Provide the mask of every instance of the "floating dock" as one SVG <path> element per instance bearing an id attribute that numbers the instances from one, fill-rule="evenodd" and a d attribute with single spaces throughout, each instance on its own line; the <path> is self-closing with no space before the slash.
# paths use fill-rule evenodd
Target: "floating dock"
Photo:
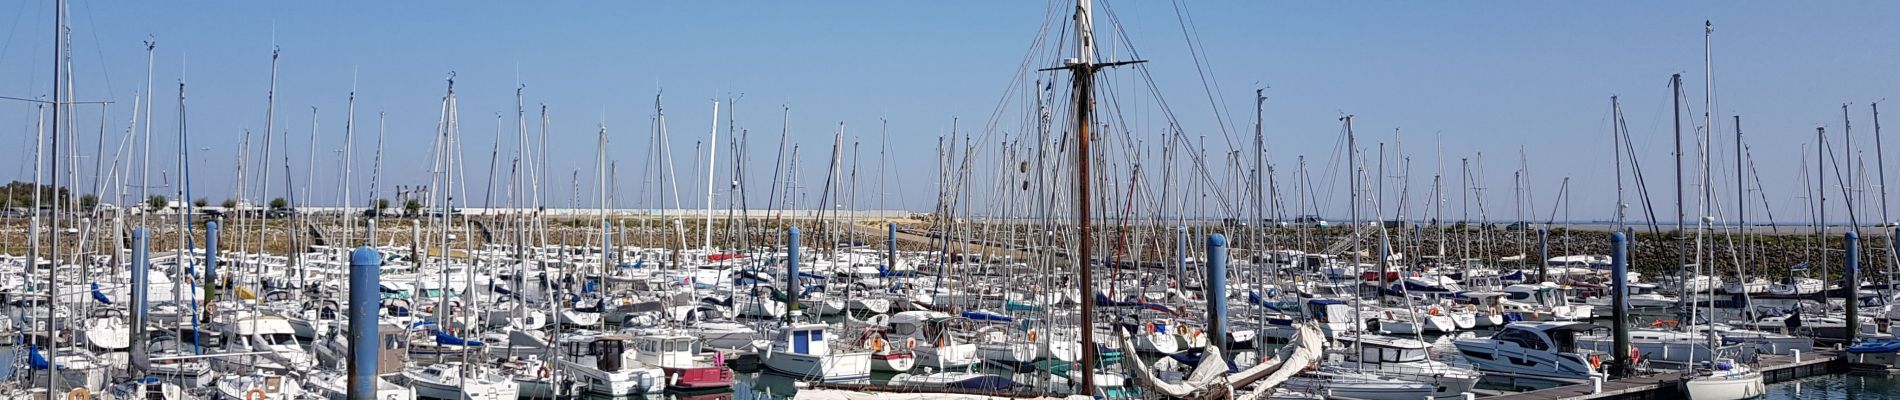
<path id="1" fill-rule="evenodd" d="M 1669 372 L 1624 377 L 1603 382 L 1599 391 L 1590 384 L 1575 384 L 1540 390 L 1504 394 L 1483 398 L 1493 400 L 1545 400 L 1568 399 L 1592 400 L 1655 399 L 1679 399 L 1686 394 L 1681 392 L 1682 375 Z M 1793 356 L 1775 355 L 1762 355 L 1750 367 L 1762 373 L 1765 383 L 1773 383 L 1819 375 L 1843 372 L 1847 370 L 1846 362 L 1842 357 L 1843 352 L 1836 350 L 1819 350 L 1813 353 L 1802 353 L 1798 362 Z"/>

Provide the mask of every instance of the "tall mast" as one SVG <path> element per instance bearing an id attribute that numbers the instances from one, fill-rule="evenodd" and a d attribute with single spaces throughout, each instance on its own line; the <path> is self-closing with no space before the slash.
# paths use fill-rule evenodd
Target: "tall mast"
<path id="1" fill-rule="evenodd" d="M 1681 111 L 1682 83 L 1680 74 L 1673 74 L 1671 80 L 1672 98 L 1674 121 L 1673 127 L 1675 142 L 1676 207 L 1678 216 L 1676 234 L 1679 268 L 1686 267 L 1689 262 L 1686 231 L 1686 212 L 1684 206 L 1685 194 L 1683 190 L 1684 183 L 1683 178 L 1681 124 Z M 1684 278 L 1681 282 L 1682 292 L 1688 288 L 1688 279 Z M 1694 296 L 1682 296 L 1684 302 Z"/>
<path id="2" fill-rule="evenodd" d="M 610 224 L 608 214 L 608 183 L 606 150 L 608 145 L 607 129 L 603 123 L 599 128 L 598 137 L 597 162 L 597 189 L 599 197 L 598 211 L 600 220 L 602 237 L 602 249 L 600 265 L 602 274 L 611 270 L 611 262 L 610 254 L 611 248 Z M 707 229 L 710 233 L 710 224 Z"/>
<path id="3" fill-rule="evenodd" d="M 151 104 L 155 98 L 152 93 L 154 56 L 156 44 L 156 40 L 149 40 L 145 42 L 148 55 L 147 66 L 146 88 L 144 96 L 145 100 L 143 107 L 143 118 L 145 123 L 143 143 L 143 164 L 141 167 L 140 202 L 149 197 L 149 190 L 151 186 L 149 176 L 150 163 L 151 121 Z M 148 228 L 148 213 L 140 213 L 140 226 Z M 136 203 L 122 199 L 120 203 L 128 205 Z M 137 114 L 139 110 L 135 109 L 133 113 Z"/>
<path id="4" fill-rule="evenodd" d="M 1827 252 L 1828 244 L 1826 234 L 1828 222 L 1826 220 L 1826 186 L 1825 127 L 1816 126 L 1816 151 L 1817 157 L 1816 162 L 1817 168 L 1816 172 L 1817 182 L 1815 188 L 1818 196 L 1817 213 L 1815 224 L 1815 234 L 1821 244 L 1821 255 L 1816 259 L 1818 269 L 1825 275 L 1827 264 Z"/>
<path id="5" fill-rule="evenodd" d="M 704 231 L 704 250 L 709 258 L 712 253 L 712 246 L 711 242 L 712 236 L 713 210 L 713 186 L 716 162 L 718 116 L 720 104 L 718 100 L 714 100 L 713 105 L 711 137 L 708 143 L 708 167 L 706 189 L 706 211 Z"/>
<path id="6" fill-rule="evenodd" d="M 1620 145 L 1622 133 L 1620 127 L 1620 104 L 1617 96 L 1611 96 L 1613 118 L 1612 123 L 1612 145 L 1615 162 L 1616 184 L 1615 222 L 1614 227 L 1616 231 L 1621 231 L 1626 221 L 1622 168 L 1622 146 Z"/>
<path id="7" fill-rule="evenodd" d="M 1076 34 L 1077 55 L 1068 66 L 1071 70 L 1076 130 L 1076 159 L 1075 198 L 1078 233 L 1077 261 L 1079 270 L 1080 312 L 1080 330 L 1082 352 L 1080 393 L 1094 394 L 1097 350 L 1095 346 L 1093 324 L 1094 286 L 1092 281 L 1093 247 L 1090 180 L 1090 165 L 1092 161 L 1090 129 L 1092 124 L 1090 114 L 1093 105 L 1092 78 L 1098 67 L 1093 60 L 1092 5 L 1091 0 L 1078 0 L 1074 19 Z"/>
<path id="8" fill-rule="evenodd" d="M 1699 164 L 1701 168 L 1699 175 L 1698 185 L 1701 198 L 1698 203 L 1698 228 L 1695 241 L 1697 267 L 1695 272 L 1698 279 L 1703 276 L 1702 272 L 1706 266 L 1713 273 L 1713 265 L 1703 265 L 1712 263 L 1716 260 L 1712 257 L 1704 259 L 1704 244 L 1705 234 L 1712 223 L 1711 212 L 1712 206 L 1712 178 L 1710 174 L 1711 156 L 1710 147 L 1714 139 L 1713 110 L 1713 90 L 1711 50 L 1712 24 L 1705 19 L 1705 93 L 1704 124 L 1698 135 L 1699 139 Z M 1706 335 L 1711 339 L 1709 345 L 1711 349 L 1718 347 L 1718 335 Z M 1691 308 L 1691 322 L 1695 322 L 1700 306 Z M 1709 295 L 1713 298 L 1715 285 L 1711 284 L 1709 288 Z M 1713 357 L 1709 361 L 1713 365 Z M 1692 354 L 1691 359 L 1693 364 L 1694 358 Z"/>
<path id="9" fill-rule="evenodd" d="M 1749 172 L 1743 169 L 1744 155 L 1740 116 L 1736 115 L 1734 119 L 1736 162 L 1737 184 L 1736 190 L 1737 196 L 1737 226 L 1742 238 L 1742 255 L 1737 266 L 1737 284 L 1745 288 L 1748 282 L 1744 267 L 1752 263 L 1752 252 L 1750 252 L 1747 230 L 1745 186 L 1745 179 Z M 1742 296 L 1746 301 L 1749 297 L 1748 290 L 1742 290 Z"/>
<path id="10" fill-rule="evenodd" d="M 1265 151 L 1263 129 L 1263 108 L 1266 98 L 1263 93 L 1264 89 L 1256 89 L 1255 104 L 1255 126 L 1253 174 L 1254 217 L 1246 226 L 1254 226 L 1253 233 L 1250 238 L 1254 243 L 1250 244 L 1257 256 L 1263 247 L 1264 243 L 1259 243 L 1259 231 L 1265 228 L 1262 225 L 1270 207 L 1266 193 L 1267 187 L 1262 185 L 1262 175 L 1266 174 L 1264 159 Z M 1176 255 L 1177 260 L 1182 256 Z M 1256 268 L 1257 273 L 1262 269 Z"/>
<path id="11" fill-rule="evenodd" d="M 58 183 L 61 109 L 64 105 L 65 94 L 61 87 L 63 79 L 70 78 L 63 74 L 65 65 L 63 60 L 66 56 L 65 35 L 66 31 L 65 22 L 66 4 L 64 0 L 57 0 L 55 12 L 56 18 L 54 41 L 55 45 L 54 97 L 52 117 L 53 123 L 51 131 L 53 155 L 51 162 L 54 187 L 59 187 Z M 60 192 L 56 190 L 53 193 L 55 197 L 51 221 L 52 231 L 50 249 L 52 264 L 46 272 L 47 297 L 47 319 L 46 334 L 48 338 L 56 337 L 55 331 L 57 316 L 56 307 L 58 302 L 56 273 L 59 263 L 59 224 L 60 220 L 59 205 L 60 201 L 57 197 Z M 49 394 L 56 392 L 58 373 L 47 373 L 47 388 Z M 56 358 L 58 342 L 51 339 L 48 353 Z M 36 209 L 34 213 L 37 217 L 39 204 L 35 204 Z M 41 191 L 41 187 L 34 187 L 35 193 Z M 36 260 L 28 260 L 32 264 L 38 264 Z"/>
<path id="12" fill-rule="evenodd" d="M 263 136 L 265 140 L 262 150 L 263 155 L 259 162 L 260 177 L 259 204 L 268 205 L 269 189 L 270 185 L 269 180 L 270 171 L 269 162 L 273 140 L 271 133 L 274 126 L 275 92 L 277 84 L 278 62 L 280 55 L 280 49 L 274 47 L 271 55 L 270 88 L 267 94 L 267 105 L 266 124 Z M 253 216 L 257 223 L 258 240 L 256 254 L 264 254 L 264 243 L 268 234 L 265 228 L 266 222 L 262 220 L 266 215 L 260 214 Z M 181 231 L 179 240 L 180 246 L 180 256 L 184 254 L 183 244 L 185 232 Z M 261 268 L 261 263 L 259 263 L 257 268 Z M 209 284 L 216 285 L 217 281 Z"/>
<path id="13" fill-rule="evenodd" d="M 354 114 L 355 92 L 354 87 L 349 95 L 346 111 L 345 134 L 342 167 L 342 194 L 339 206 L 344 209 L 343 215 L 344 227 L 342 231 L 344 238 L 343 242 L 345 247 L 349 246 L 354 243 L 353 239 L 355 231 L 353 213 L 349 211 L 350 206 L 351 190 L 354 160 L 353 156 L 354 140 Z"/>
<path id="14" fill-rule="evenodd" d="M 1879 183 L 1880 191 L 1882 224 L 1892 222 L 1888 212 L 1888 208 L 1886 192 L 1886 181 L 1884 175 L 1884 164 L 1883 147 L 1881 143 L 1881 133 L 1878 109 L 1878 101 L 1871 104 L 1873 112 L 1874 135 L 1876 155 L 1876 167 Z"/>

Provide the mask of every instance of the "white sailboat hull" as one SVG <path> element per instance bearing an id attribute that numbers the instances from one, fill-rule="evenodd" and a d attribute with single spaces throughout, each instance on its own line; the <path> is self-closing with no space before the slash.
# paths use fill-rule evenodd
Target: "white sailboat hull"
<path id="1" fill-rule="evenodd" d="M 1765 387 L 1762 375 L 1757 372 L 1749 372 L 1736 374 L 1720 373 L 1715 375 L 1695 378 L 1684 383 L 1684 388 L 1690 400 L 1737 400 L 1748 399 L 1762 396 L 1765 392 Z"/>
<path id="2" fill-rule="evenodd" d="M 814 379 L 826 382 L 844 382 L 868 379 L 871 371 L 871 353 L 851 353 L 816 356 L 805 354 L 767 351 L 764 355 L 764 364 L 774 371 L 802 379 Z"/>

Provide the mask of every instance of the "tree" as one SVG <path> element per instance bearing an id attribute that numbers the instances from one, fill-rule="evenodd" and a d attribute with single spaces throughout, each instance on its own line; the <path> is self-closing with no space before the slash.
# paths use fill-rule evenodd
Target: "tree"
<path id="1" fill-rule="evenodd" d="M 33 184 L 29 182 L 13 181 L 0 188 L 0 191 L 4 191 L 4 196 L 0 201 L 4 201 L 4 207 L 15 208 L 28 208 L 36 206 L 33 202 L 35 188 Z M 50 185 L 40 185 L 39 188 L 42 204 L 49 207 L 56 203 L 66 201 L 69 194 L 65 188 L 56 188 Z"/>
<path id="2" fill-rule="evenodd" d="M 208 199 L 202 197 L 193 201 L 194 206 L 199 208 L 203 208 L 208 206 Z"/>
<path id="3" fill-rule="evenodd" d="M 238 201 L 234 199 L 226 199 L 221 203 L 221 207 L 227 210 L 232 210 L 237 209 Z"/>
<path id="4" fill-rule="evenodd" d="M 271 209 L 276 210 L 282 210 L 288 208 L 288 203 L 286 199 L 279 197 L 271 200 L 268 204 Z"/>
<path id="5" fill-rule="evenodd" d="M 374 204 L 374 208 L 378 211 L 387 210 L 390 206 L 390 201 L 386 198 L 380 198 L 375 200 Z"/>
<path id="6" fill-rule="evenodd" d="M 91 194 L 87 194 L 80 197 L 80 210 L 89 212 L 95 210 L 98 204 L 98 199 L 96 195 Z"/>
<path id="7" fill-rule="evenodd" d="M 407 215 L 416 215 L 422 207 L 420 201 L 414 199 L 410 199 L 405 201 L 403 207 Z"/>
<path id="8" fill-rule="evenodd" d="M 164 209 L 168 206 L 168 200 L 163 196 L 156 195 L 149 197 L 146 201 L 146 206 L 149 211 L 156 211 Z"/>

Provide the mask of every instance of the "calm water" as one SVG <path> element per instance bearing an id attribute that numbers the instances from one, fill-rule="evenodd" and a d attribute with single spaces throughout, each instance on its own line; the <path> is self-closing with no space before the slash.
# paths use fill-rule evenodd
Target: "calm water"
<path id="1" fill-rule="evenodd" d="M 1900 399 L 1900 377 L 1884 374 L 1878 375 L 1844 374 L 1842 375 L 1826 375 L 1768 385 L 1765 400 L 1816 400 L 1820 399 L 1837 400 L 1851 399 L 1868 400 Z"/>

